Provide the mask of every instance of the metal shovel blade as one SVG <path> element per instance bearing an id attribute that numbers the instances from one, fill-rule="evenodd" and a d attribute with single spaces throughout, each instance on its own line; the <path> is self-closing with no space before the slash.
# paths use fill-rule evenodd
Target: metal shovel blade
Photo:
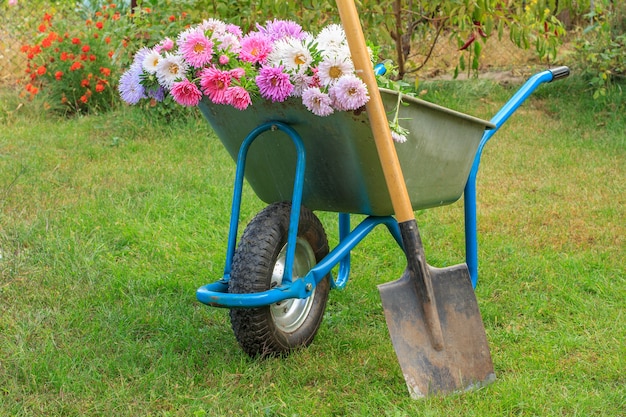
<path id="1" fill-rule="evenodd" d="M 466 264 L 461 264 L 443 269 L 426 266 L 430 272 L 432 287 L 443 338 L 443 348 L 435 346 L 424 314 L 423 303 L 423 295 L 418 293 L 415 274 L 409 266 L 398 280 L 378 286 L 391 339 L 410 393 L 414 399 L 432 395 L 464 391 L 485 385 L 496 380 L 486 335 Z"/>

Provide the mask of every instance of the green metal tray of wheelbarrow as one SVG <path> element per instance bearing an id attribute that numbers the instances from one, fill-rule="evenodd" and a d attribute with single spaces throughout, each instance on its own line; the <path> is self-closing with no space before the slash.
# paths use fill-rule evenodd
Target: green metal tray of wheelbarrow
<path id="1" fill-rule="evenodd" d="M 240 146 L 248 134 L 260 124 L 273 121 L 289 124 L 301 136 L 306 152 L 306 164 L 302 204 L 312 210 L 352 213 L 383 216 L 394 213 L 366 112 L 338 112 L 326 117 L 316 116 L 305 108 L 299 98 L 291 98 L 280 104 L 258 99 L 247 110 L 241 111 L 229 106 L 213 104 L 206 100 L 200 103 L 199 108 L 235 162 Z M 401 125 L 410 130 L 407 142 L 395 144 L 412 205 L 415 210 L 450 204 L 459 199 L 462 194 L 479 144 L 485 130 L 495 127 L 489 122 L 412 97 L 403 95 L 399 115 Z M 245 178 L 259 198 L 268 204 L 292 199 L 296 161 L 296 149 L 288 136 L 278 131 L 268 131 L 251 146 L 246 162 Z M 395 112 L 398 100 L 398 92 L 380 89 L 387 113 Z"/>

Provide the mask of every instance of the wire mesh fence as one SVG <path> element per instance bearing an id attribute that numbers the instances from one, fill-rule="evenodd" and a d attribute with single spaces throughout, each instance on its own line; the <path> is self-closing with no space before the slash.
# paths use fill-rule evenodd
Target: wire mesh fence
<path id="1" fill-rule="evenodd" d="M 35 23 L 39 18 L 32 9 L 28 9 L 21 5 L 16 1 L 10 1 L 1 3 L 0 10 L 0 85 L 8 85 L 15 84 L 20 77 L 23 76 L 26 63 L 26 56 L 20 50 L 21 46 L 36 35 L 36 28 Z"/>

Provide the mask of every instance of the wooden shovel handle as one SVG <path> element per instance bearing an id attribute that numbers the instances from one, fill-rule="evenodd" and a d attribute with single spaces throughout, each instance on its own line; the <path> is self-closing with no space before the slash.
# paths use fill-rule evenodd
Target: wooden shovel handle
<path id="1" fill-rule="evenodd" d="M 420 293 L 426 323 L 430 333 L 433 346 L 436 350 L 442 350 L 444 346 L 443 335 L 435 300 L 433 288 L 428 267 L 426 263 L 421 242 L 408 192 L 391 134 L 388 122 L 367 48 L 354 0 L 336 0 L 352 58 L 357 73 L 367 86 L 370 98 L 366 106 L 379 157 L 395 214 L 401 230 L 414 238 L 416 244 L 411 245 L 403 232 L 403 241 L 409 266 L 410 275 L 417 286 Z"/>
<path id="2" fill-rule="evenodd" d="M 357 73 L 367 86 L 370 98 L 366 106 L 385 179 L 390 195 L 397 221 L 401 223 L 415 218 L 403 175 L 391 135 L 387 118 L 380 94 L 355 4 L 353 0 L 337 0 L 337 4 L 354 65 Z"/>

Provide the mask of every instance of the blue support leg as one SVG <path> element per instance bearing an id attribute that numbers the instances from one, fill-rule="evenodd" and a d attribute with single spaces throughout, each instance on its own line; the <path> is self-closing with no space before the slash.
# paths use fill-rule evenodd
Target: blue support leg
<path id="1" fill-rule="evenodd" d="M 464 191 L 465 238 L 466 254 L 466 263 L 468 267 L 473 287 L 475 288 L 478 282 L 478 252 L 476 206 L 476 179 L 480 163 L 481 156 L 484 146 L 489 140 L 518 108 L 536 89 L 540 84 L 558 79 L 563 78 L 569 75 L 569 69 L 566 67 L 560 67 L 538 73 L 528 79 L 525 83 L 513 96 L 498 112 L 490 121 L 495 125 L 494 129 L 486 130 L 479 144 L 477 151 Z"/>

